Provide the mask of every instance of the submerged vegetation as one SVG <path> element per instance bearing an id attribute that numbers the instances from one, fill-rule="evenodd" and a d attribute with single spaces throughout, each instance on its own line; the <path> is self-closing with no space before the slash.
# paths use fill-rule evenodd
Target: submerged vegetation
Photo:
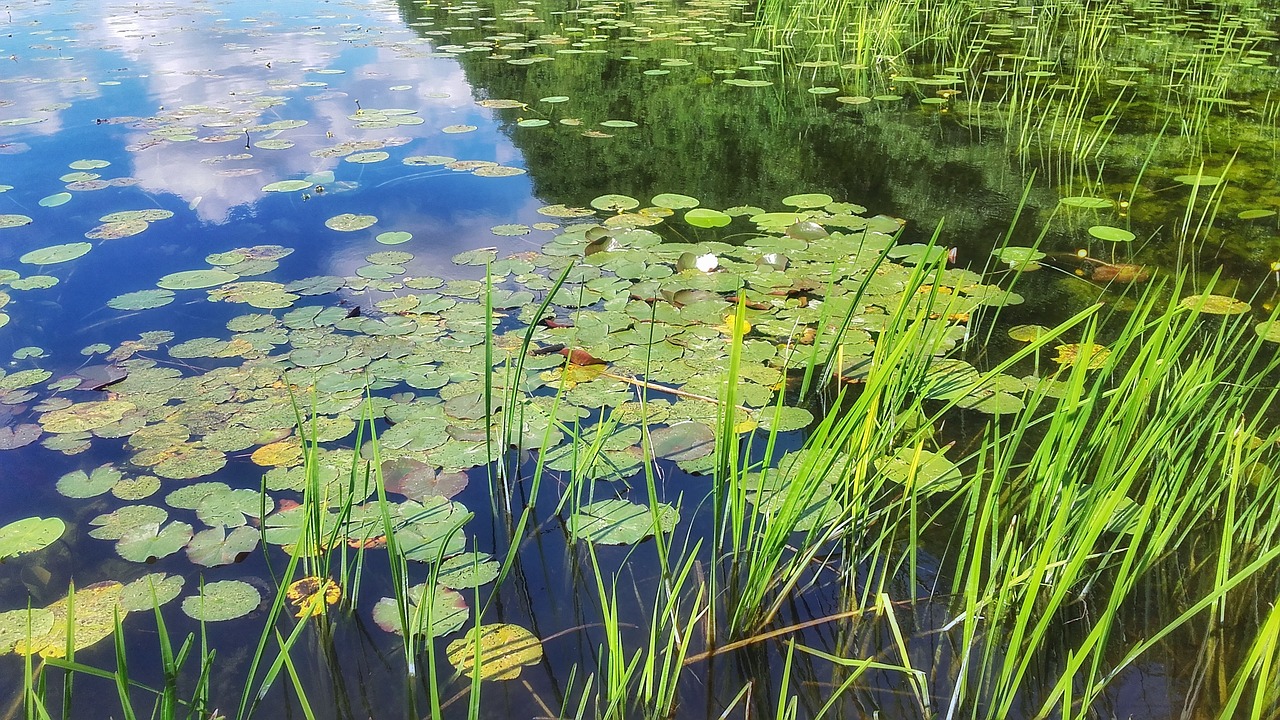
<path id="1" fill-rule="evenodd" d="M 343 85 L 346 66 L 248 51 L 281 17 L 238 17 L 244 36 L 219 18 L 216 48 L 241 64 L 189 71 L 206 83 L 236 77 L 227 98 L 198 103 L 172 89 L 157 114 L 96 116 L 92 130 L 126 146 L 65 162 L 0 187 L 0 228 L 21 271 L 1 270 L 0 323 L 14 348 L 0 379 L 0 445 L 24 476 L 0 486 L 0 681 L 19 688 L 0 718 L 143 717 L 579 717 L 1276 718 L 1280 710 L 1280 507 L 1276 283 L 1272 11 L 1240 3 L 1186 9 L 1164 5 L 962 2 L 589 4 L 564 8 L 531 2 L 396 3 L 408 32 L 324 17 L 290 32 L 381 56 Z M 477 97 L 454 103 L 439 76 L 400 83 L 403 67 L 462 68 Z M 209 182 L 146 173 L 209 143 Z M 52 124 L 75 105 L 55 103 L 0 119 L 0 133 Z M 32 50 L 71 49 L 40 17 L 25 27 Z M 860 143 L 898 152 L 878 166 L 830 150 Z M 28 339 L 72 321 L 77 333 L 49 350 Z M 28 134 L 0 147 L 19 158 L 50 151 Z M 874 196 L 894 163 L 915 167 L 909 175 Z M 170 257 L 133 263 L 150 241 Z M 948 176 L 940 169 L 978 156 L 985 162 Z M 997 213 L 982 202 L 1017 197 Z M 144 18 L 184 17 L 152 7 Z"/>

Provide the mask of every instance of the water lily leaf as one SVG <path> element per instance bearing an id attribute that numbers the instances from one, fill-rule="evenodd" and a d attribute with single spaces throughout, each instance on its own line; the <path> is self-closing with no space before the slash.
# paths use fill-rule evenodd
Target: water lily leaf
<path id="1" fill-rule="evenodd" d="M 231 580 L 224 580 L 205 584 L 198 595 L 188 597 L 183 600 L 182 607 L 184 613 L 196 620 L 206 622 L 214 622 L 234 619 L 245 616 L 256 609 L 261 601 L 261 595 L 255 587 L 243 581 Z"/>
<path id="2" fill-rule="evenodd" d="M 1073 343 L 1059 346 L 1055 350 L 1054 361 L 1061 365 L 1074 365 L 1083 356 L 1087 362 L 1087 369 L 1093 370 L 1100 369 L 1105 363 L 1111 353 L 1110 349 L 1102 345 L 1093 343 Z"/>
<path id="3" fill-rule="evenodd" d="M 300 463 L 302 459 L 302 451 L 301 444 L 296 440 L 283 440 L 262 446 L 252 453 L 251 459 L 254 464 L 267 467 L 291 466 Z"/>
<path id="4" fill-rule="evenodd" d="M 0 229 L 4 229 L 23 226 L 33 222 L 32 218 L 19 214 L 0 214 Z"/>
<path id="5" fill-rule="evenodd" d="M 59 192 L 45 197 L 38 201 L 38 204 L 43 207 L 58 207 L 70 201 L 73 197 L 71 193 L 65 192 Z"/>
<path id="6" fill-rule="evenodd" d="M 30 444 L 39 438 L 43 431 L 39 425 L 32 423 L 25 423 L 12 426 L 0 426 L 0 450 L 8 450 L 20 448 Z"/>
<path id="7" fill-rule="evenodd" d="M 1094 225 L 1087 230 L 1092 237 L 1111 242 L 1131 242 L 1136 236 L 1131 232 L 1123 229 L 1110 226 L 1100 225 Z"/>
<path id="8" fill-rule="evenodd" d="M 129 583 L 122 588 L 119 600 L 120 607 L 127 612 L 149 610 L 162 606 L 176 598 L 180 593 L 185 581 L 182 576 L 159 573 L 151 573 Z"/>
<path id="9" fill-rule="evenodd" d="M 468 133 L 477 130 L 479 126 L 464 124 L 454 124 L 441 128 L 442 132 L 449 134 L 457 134 Z"/>
<path id="10" fill-rule="evenodd" d="M 1113 203 L 1110 199 L 1082 196 L 1073 196 L 1071 197 L 1065 197 L 1060 200 L 1061 204 L 1071 207 L 1086 209 L 1106 209 L 1112 207 Z"/>
<path id="11" fill-rule="evenodd" d="M 298 179 L 291 180 L 283 180 L 270 183 L 260 188 L 264 192 L 296 192 L 308 189 L 314 184 L 308 180 Z"/>
<path id="12" fill-rule="evenodd" d="M 123 223 L 140 221 L 145 222 L 154 222 L 171 218 L 174 214 L 172 211 L 154 208 L 138 210 L 115 211 L 98 219 L 101 223 Z"/>
<path id="13" fill-rule="evenodd" d="M 24 655 L 39 654 L 44 657 L 62 657 L 66 654 L 69 633 L 73 650 L 78 651 L 88 648 L 110 635 L 113 631 L 116 617 L 127 613 L 118 606 L 123 584 L 113 581 L 105 581 L 76 590 L 71 599 L 74 606 L 74 622 L 69 622 L 69 603 L 66 597 L 48 606 L 47 610 L 52 616 L 52 622 L 47 632 L 28 638 L 24 636 L 13 644 L 15 652 Z"/>
<path id="14" fill-rule="evenodd" d="M 640 202 L 634 198 L 625 195 L 613 194 L 605 194 L 597 197 L 590 202 L 591 206 L 599 210 L 610 211 L 623 211 L 633 209 L 639 207 Z"/>
<path id="15" fill-rule="evenodd" d="M 893 481 L 905 485 L 909 483 L 920 493 L 933 493 L 954 490 L 964 480 L 960 469 L 943 455 L 916 447 L 902 447 L 891 457 L 882 459 L 875 464 L 878 470 Z"/>
<path id="16" fill-rule="evenodd" d="M 1036 324 L 1025 324 L 1015 326 L 1009 329 L 1008 334 L 1010 338 L 1020 342 L 1034 342 L 1051 330 L 1044 326 Z"/>
<path id="17" fill-rule="evenodd" d="M 162 508 L 146 505 L 128 505 L 109 513 L 96 516 L 89 523 L 96 527 L 87 534 L 96 539 L 117 540 L 129 532 L 132 528 L 144 525 L 164 523 L 168 516 L 168 512 Z"/>
<path id="18" fill-rule="evenodd" d="M 787 406 L 776 407 L 771 405 L 760 410 L 757 418 L 761 429 L 767 431 L 787 432 L 807 428 L 814 418 L 813 414 L 809 411 L 802 408 Z"/>
<path id="19" fill-rule="evenodd" d="M 585 208 L 575 208 L 566 206 L 562 204 L 555 204 L 541 207 L 537 209 L 538 213 L 549 217 L 564 218 L 576 218 L 589 217 L 595 214 L 593 211 Z"/>
<path id="20" fill-rule="evenodd" d="M 412 233 L 405 231 L 388 231 L 378 234 L 375 238 L 376 241 L 385 245 L 395 245 L 407 242 L 413 238 Z"/>
<path id="21" fill-rule="evenodd" d="M 13 650 L 16 643 L 46 635 L 52 630 L 54 622 L 54 613 L 44 608 L 33 607 L 29 609 L 24 608 L 0 612 L 0 654 L 8 653 Z"/>
<path id="22" fill-rule="evenodd" d="M 817 208 L 821 208 L 835 201 L 831 196 L 823 193 L 806 193 L 804 194 L 796 194 L 788 196 L 782 199 L 781 204 L 802 209 Z"/>
<path id="23" fill-rule="evenodd" d="M 188 523 L 175 521 L 163 526 L 158 523 L 139 525 L 131 528 L 118 539 L 116 547 L 117 552 L 122 558 L 135 562 L 149 562 L 165 557 L 182 549 L 192 539 L 193 529 Z"/>
<path id="24" fill-rule="evenodd" d="M 1259 208 L 1241 211 L 1237 215 L 1238 219 L 1249 220 L 1258 219 L 1275 216 L 1277 211 L 1270 209 L 1263 209 Z"/>
<path id="25" fill-rule="evenodd" d="M 194 563 L 208 567 L 232 564 L 240 561 L 257 547 L 261 537 L 260 530 L 246 525 L 242 525 L 229 530 L 223 526 L 213 527 L 195 534 L 187 546 L 187 556 Z"/>
<path id="26" fill-rule="evenodd" d="M 118 310 L 135 311 L 159 307 L 170 304 L 175 296 L 173 291 L 165 289 L 151 289 L 126 293 L 115 297 L 107 302 L 108 306 Z"/>
<path id="27" fill-rule="evenodd" d="M 59 493 L 70 498 L 86 498 L 93 497 L 109 492 L 124 475 L 110 463 L 105 463 L 87 473 L 83 470 L 76 470 L 63 475 L 57 482 L 56 487 Z"/>
<path id="28" fill-rule="evenodd" d="M 630 128 L 637 127 L 637 123 L 627 120 L 611 119 L 610 120 L 600 121 L 599 125 L 610 128 Z"/>
<path id="29" fill-rule="evenodd" d="M 1185 296 L 1179 303 L 1181 307 L 1191 310 L 1197 310 L 1202 313 L 1221 315 L 1237 315 L 1249 311 L 1251 307 L 1249 303 L 1227 296 L 1212 294 Z"/>
<path id="30" fill-rule="evenodd" d="M 1012 246 L 1007 246 L 993 250 L 992 255 L 1003 262 L 1008 263 L 1012 269 L 1023 271 L 1037 270 L 1041 266 L 1036 262 L 1046 257 L 1046 254 L 1032 248 Z"/>
<path id="31" fill-rule="evenodd" d="M 619 499 L 609 499 L 585 505 L 569 518 L 568 525 L 569 532 L 575 539 L 604 544 L 634 544 L 653 534 L 655 518 L 649 507 Z M 662 532 L 671 532 L 679 519 L 678 512 L 670 505 L 660 503 L 657 507 L 657 521 Z"/>
<path id="32" fill-rule="evenodd" d="M 468 608 L 461 594 L 444 587 L 431 588 L 429 605 L 422 601 L 428 591 L 425 583 L 410 587 L 405 599 L 409 634 L 428 638 L 437 637 L 451 633 L 462 627 L 468 615 Z M 373 612 L 374 622 L 384 630 L 402 636 L 406 634 L 396 598 L 384 597 L 376 603 Z"/>
<path id="33" fill-rule="evenodd" d="M 39 421 L 44 430 L 51 433 L 75 433 L 89 431 L 118 421 L 137 407 L 133 403 L 123 400 L 107 400 L 103 401 L 80 403 L 65 408 L 48 412 L 39 417 Z"/>
<path id="34" fill-rule="evenodd" d="M 481 625 L 466 637 L 451 642 L 445 649 L 450 662 L 459 672 L 471 677 L 478 675 L 481 680 L 508 680 L 517 678 L 523 666 L 536 664 L 541 661 L 543 653 L 540 641 L 527 630 L 519 626 L 507 624 Z M 478 645 L 479 669 L 475 668 Z"/>
<path id="35" fill-rule="evenodd" d="M 700 203 L 698 199 L 687 195 L 672 193 L 661 193 L 652 198 L 651 203 L 655 206 L 675 210 L 696 208 Z"/>
<path id="36" fill-rule="evenodd" d="M 43 549 L 59 539 L 65 530 L 65 522 L 58 518 L 28 517 L 8 524 L 0 528 L 0 560 Z"/>
<path id="37" fill-rule="evenodd" d="M 711 427 L 702 422 L 684 421 L 650 431 L 650 453 L 652 457 L 680 461 L 694 460 L 712 453 L 715 448 L 715 434 Z"/>
<path id="38" fill-rule="evenodd" d="M 430 497 L 452 498 L 462 491 L 467 485 L 468 479 L 466 473 L 456 472 L 439 472 L 431 466 L 424 463 L 406 458 L 398 458 L 382 462 L 382 473 L 384 485 L 387 492 L 398 494 L 417 501 L 423 501 Z"/>
<path id="39" fill-rule="evenodd" d="M 496 579 L 501 569 L 501 564 L 486 554 L 473 552 L 459 554 L 447 559 L 439 566 L 436 578 L 439 585 L 452 589 L 477 588 Z"/>
<path id="40" fill-rule="evenodd" d="M 1222 177 L 1218 176 L 1198 174 L 1186 174 L 1182 175 L 1174 176 L 1173 181 L 1191 186 L 1209 187 L 1218 185 L 1223 181 Z"/>
<path id="41" fill-rule="evenodd" d="M 708 228 L 722 227 L 732 223 L 732 218 L 729 214 L 708 208 L 696 208 L 685 213 L 684 218 L 685 222 L 695 227 Z"/>
<path id="42" fill-rule="evenodd" d="M 201 289 L 218 286 L 238 279 L 238 275 L 219 268 L 187 271 L 172 273 L 161 278 L 157 283 L 158 288 L 170 290 Z"/>
<path id="43" fill-rule="evenodd" d="M 327 607 L 335 605 L 340 601 L 342 595 L 341 588 L 332 579 L 309 576 L 300 579 L 290 584 L 286 592 L 286 598 L 297 610 L 295 617 L 300 618 L 316 617 L 324 613 Z"/>
<path id="44" fill-rule="evenodd" d="M 350 213 L 344 213 L 332 217 L 325 221 L 325 225 L 331 229 L 343 232 L 350 232 L 362 230 L 371 226 L 377 222 L 377 218 L 372 215 L 362 215 Z"/>
<path id="45" fill-rule="evenodd" d="M 440 497 L 430 497 L 420 503 L 410 500 L 398 506 L 399 521 L 395 530 L 396 539 L 406 558 L 420 562 L 434 563 L 438 557 L 448 557 L 463 551 L 465 538 L 461 528 L 471 516 L 465 507 Z"/>

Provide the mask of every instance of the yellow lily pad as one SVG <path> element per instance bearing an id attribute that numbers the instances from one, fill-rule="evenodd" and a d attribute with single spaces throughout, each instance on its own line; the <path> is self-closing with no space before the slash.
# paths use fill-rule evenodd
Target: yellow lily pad
<path id="1" fill-rule="evenodd" d="M 476 644 L 478 640 L 479 649 L 479 677 L 483 680 L 508 680 L 517 678 L 523 666 L 537 664 L 543 657 L 541 642 L 525 628 L 510 624 L 491 624 L 480 626 L 476 631 L 470 632 L 463 638 L 450 643 L 446 650 L 450 663 L 461 672 L 469 677 L 475 677 Z M 472 632 L 478 632 L 478 639 Z"/>

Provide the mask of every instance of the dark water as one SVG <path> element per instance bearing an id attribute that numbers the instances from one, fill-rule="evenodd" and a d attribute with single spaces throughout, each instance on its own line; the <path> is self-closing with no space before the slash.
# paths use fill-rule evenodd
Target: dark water
<path id="1" fill-rule="evenodd" d="M 147 331 L 171 330 L 175 341 L 226 336 L 226 322 L 247 312 L 286 312 L 210 301 L 202 289 L 178 290 L 172 304 L 145 310 L 115 310 L 107 302 L 125 293 L 150 289 L 169 273 L 207 268 L 208 255 L 262 244 L 293 249 L 275 267 L 241 280 L 284 283 L 314 276 L 360 277 L 370 252 L 409 251 L 403 277 L 477 278 L 480 270 L 451 263 L 457 252 L 493 246 L 504 255 L 539 249 L 552 234 L 495 235 L 494 226 L 544 223 L 543 205 L 585 206 L 605 192 L 645 199 L 662 192 L 690 194 L 712 209 L 752 204 L 772 211 L 793 192 L 822 192 L 907 221 L 905 240 L 926 241 L 941 222 L 940 244 L 956 248 L 959 265 L 981 268 L 1006 231 L 1014 244 L 1031 245 L 1064 191 L 1040 173 L 1019 221 L 1013 216 L 1035 165 L 1011 155 L 1005 139 L 915 99 L 855 106 L 803 91 L 819 84 L 820 73 L 791 74 L 766 63 L 747 73 L 777 80 L 770 88 L 728 87 L 717 72 L 744 64 L 739 51 L 759 45 L 742 7 L 718 7 L 700 30 L 672 16 L 691 36 L 643 43 L 609 14 L 536 9 L 544 24 L 510 22 L 525 3 L 445 9 L 413 2 L 226 2 L 168 4 L 19 2 L 4 6 L 0 40 L 0 181 L 0 214 L 28 215 L 31 223 L 0 230 L 0 267 L 57 280 L 49 288 L 9 288 L 0 345 L 8 372 L 44 367 L 56 379 L 102 359 L 98 343 L 114 347 Z M 66 595 L 66 587 L 163 571 L 186 577 L 188 591 L 203 580 L 246 579 L 269 595 L 268 573 L 281 570 L 282 553 L 209 569 L 193 567 L 180 552 L 150 564 L 130 563 L 84 532 L 87 521 L 120 505 L 111 495 L 68 501 L 53 488 L 58 477 L 124 457 L 123 441 L 97 438 L 76 454 L 35 444 L 0 454 L 0 525 L 35 514 L 64 518 L 68 533 L 50 549 L 0 564 L 0 610 L 47 604 Z M 550 510 L 556 488 L 550 487 L 485 622 L 519 623 L 545 641 L 545 658 L 516 682 L 486 684 L 482 715 L 520 717 L 574 711 L 585 673 L 600 656 L 599 604 L 588 557 Z M 424 674 L 409 681 L 399 638 L 380 629 L 365 610 L 391 590 L 381 559 L 370 563 L 353 612 L 305 632 L 293 658 L 318 717 L 426 717 Z M 748 682 L 758 683 L 733 713 L 773 715 L 784 650 L 764 644 L 708 662 L 682 695 L 681 717 L 719 717 Z M 1179 711 L 1185 674 L 1152 661 L 1123 674 L 1106 700 L 1114 717 L 1172 717 Z M 266 608 L 248 618 L 210 626 L 210 644 L 217 652 L 212 696 L 228 716 L 239 698 Z M 1047 322 L 1097 293 L 1067 271 L 1030 276 L 1020 289 L 1028 302 L 1007 311 L 1010 322 Z M 1270 281 L 1271 230 L 1223 219 L 1238 235 L 1214 256 L 1246 296 Z M 83 240 L 110 212 L 157 209 L 174 213 L 129 238 L 93 239 L 86 255 L 40 267 L 19 259 L 32 250 Z M 844 706 L 849 717 L 906 717 L 919 712 L 902 677 L 882 672 Z M 513 518 L 491 511 L 488 477 L 477 469 L 462 499 L 478 516 L 471 527 L 478 548 L 506 557 Z M 656 570 L 642 561 L 617 580 L 631 643 L 644 642 L 647 590 L 657 582 Z M 159 674 L 154 619 L 140 613 L 128 619 L 130 671 L 148 683 Z M 784 609 L 782 625 L 840 611 L 840 589 L 816 573 L 815 589 Z M 803 716 L 815 713 L 835 680 L 830 667 L 807 658 L 796 666 Z M 850 639 L 819 625 L 795 636 L 833 653 L 876 646 L 884 627 Z M 353 282 L 322 300 L 365 308 L 404 289 Z M 489 178 L 438 164 L 403 164 L 412 155 L 483 161 L 525 172 Z M 902 621 L 923 639 L 948 621 L 946 609 L 924 603 L 904 609 Z M 258 488 L 263 470 L 237 451 L 215 478 L 240 488 Z M 267 696 L 262 715 L 302 717 L 293 689 L 281 681 Z M 1084 242 L 1079 224 L 1059 224 L 1048 231 L 1045 247 L 1068 255 Z M 1159 235 L 1181 212 L 1178 200 L 1137 219 L 1140 231 Z M 9 395 L 0 415 L 11 426 L 31 422 L 38 400 Z M 925 640 L 911 646 L 917 665 L 951 666 L 950 648 Z M 78 717 L 100 716 L 103 687 L 85 682 L 72 711 Z M 372 228 L 338 233 L 324 223 L 342 212 L 377 216 Z M 21 658 L 0 655 L 0 680 L 8 700 L 21 682 Z M 1144 245 L 1142 261 L 1173 267 L 1170 237 Z M 664 498 L 703 481 L 671 468 L 663 478 Z M 326 173 L 304 191 L 263 192 L 269 183 Z M 108 668 L 115 663 L 108 639 L 76 658 Z M 706 239 L 698 230 L 672 223 L 657 230 L 668 240 Z M 896 89 L 884 76 L 843 81 L 882 94 Z M 177 638 L 199 628 L 176 610 L 165 615 Z M 622 567 L 631 547 L 602 549 L 600 564 Z M 343 159 L 357 152 L 387 152 L 388 159 L 364 164 Z M 490 110 L 476 101 L 516 99 L 527 107 Z M 65 177 L 87 158 L 97 178 Z M 537 53 L 555 59 L 523 66 L 506 61 Z M 412 232 L 404 244 L 383 244 L 378 234 Z M 364 144 L 339 156 L 331 149 L 348 140 Z M 506 50 L 501 45 L 547 39 L 555 42 Z M 632 121 L 637 127 L 600 126 L 609 119 Z M 707 531 L 704 518 L 692 522 L 691 535 Z M 951 681 L 937 677 L 935 703 Z M 542 127 L 521 127 L 528 118 L 550 120 Z M 69 202 L 41 202 L 65 190 Z M 464 715 L 465 697 L 446 712 Z"/>

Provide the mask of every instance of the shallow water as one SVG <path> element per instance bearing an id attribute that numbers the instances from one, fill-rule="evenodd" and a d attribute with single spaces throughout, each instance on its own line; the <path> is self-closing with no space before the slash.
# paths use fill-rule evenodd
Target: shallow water
<path id="1" fill-rule="evenodd" d="M 225 343 L 230 321 L 243 335 L 313 304 L 337 308 L 331 323 L 368 321 L 360 332 L 396 338 L 397 299 L 421 290 L 444 308 L 480 295 L 485 261 L 459 253 L 496 247 L 498 259 L 544 250 L 571 220 L 538 212 L 550 205 L 585 207 L 607 192 L 648 200 L 661 192 L 694 196 L 703 207 L 780 209 L 784 196 L 818 192 L 906 222 L 901 243 L 937 241 L 956 250 L 957 268 L 983 269 L 1007 232 L 1013 245 L 1031 245 L 1048 222 L 1043 245 L 1057 267 L 1019 280 L 1024 302 L 1004 309 L 1006 321 L 1052 323 L 1102 292 L 1076 276 L 1075 250 L 1167 271 L 1186 264 L 1174 228 L 1189 201 L 1181 167 L 1153 165 L 1130 213 L 1116 205 L 1088 216 L 1057 208 L 1067 194 L 1113 198 L 1135 178 L 1135 162 L 1086 166 L 1097 185 L 1087 189 L 1054 158 L 1013 153 L 1005 133 L 980 129 L 981 90 L 937 106 L 896 76 L 940 73 L 947 63 L 909 55 L 863 70 L 792 65 L 815 50 L 796 40 L 780 50 L 759 38 L 741 5 L 635 6 L 608 4 L 561 10 L 530 3 L 440 8 L 417 2 L 259 3 L 228 1 L 160 5 L 18 2 L 5 7 L 0 63 L 0 216 L 23 216 L 0 228 L 0 267 L 9 268 L 0 345 L 9 373 L 44 368 L 50 376 L 4 391 L 0 423 L 29 433 L 79 391 L 50 387 L 82 367 L 145 357 L 188 377 L 258 356 L 241 346 L 171 348 L 202 337 Z M 111 542 L 86 535 L 93 519 L 135 501 L 124 488 L 70 500 L 54 486 L 69 473 L 113 462 L 129 477 L 147 474 L 138 454 L 165 446 L 103 423 L 88 432 L 48 433 L 0 456 L 0 526 L 34 514 L 65 519 L 68 531 L 52 547 L 0 565 L 0 611 L 55 602 L 68 588 L 162 572 L 184 577 L 186 598 L 204 581 L 243 580 L 269 598 L 246 619 L 209 624 L 217 661 L 212 697 L 231 715 L 285 554 L 275 545 L 234 562 L 201 568 L 177 550 L 127 561 Z M 544 640 L 544 657 L 517 682 L 486 684 L 481 715 L 530 717 L 571 711 L 604 640 L 590 557 L 551 508 L 565 479 L 549 476 L 532 528 L 484 621 L 518 624 Z M 406 678 L 401 639 L 377 626 L 368 609 L 392 591 L 384 562 L 370 562 L 352 611 L 305 632 L 294 661 L 319 718 L 426 716 L 426 680 Z M 1202 238 L 1193 280 L 1199 288 L 1221 263 L 1228 275 L 1217 291 L 1270 303 L 1275 218 L 1237 219 L 1237 212 L 1275 205 L 1274 114 L 1264 107 L 1247 147 L 1239 161 L 1250 169 L 1223 204 L 1221 229 Z M 182 465 L 160 471 L 158 498 L 199 478 L 257 492 L 268 466 L 252 449 L 288 438 L 295 419 L 282 391 L 258 377 L 231 373 L 186 392 L 274 405 L 269 411 L 177 409 L 177 399 L 148 410 L 148 433 L 163 437 L 175 424 L 199 437 L 251 415 L 252 441 L 228 440 L 223 467 L 210 474 Z M 763 645 L 710 661 L 682 696 L 680 717 L 775 713 L 784 646 Z M 1122 673 L 1100 710 L 1117 716 L 1172 717 L 1180 711 L 1188 674 L 1164 666 L 1171 653 Z M 929 688 L 935 703 L 945 702 L 956 670 L 947 644 L 929 638 L 952 617 L 941 602 L 902 607 L 914 663 L 938 666 Z M 626 547 L 600 549 L 600 565 L 625 568 L 617 589 L 629 640 L 642 644 L 657 570 Z M 477 515 L 468 529 L 474 547 L 504 559 L 515 517 L 490 509 L 492 481 L 478 460 L 458 501 Z M 867 679 L 841 707 L 850 717 L 909 716 L 920 711 L 901 676 L 886 672 Z M 813 588 L 785 607 L 777 623 L 800 623 L 847 607 L 840 588 L 815 568 Z M 794 635 L 831 653 L 883 651 L 887 628 L 874 624 L 847 638 L 822 624 Z M 668 242 L 749 242 L 757 230 L 743 217 L 721 230 L 692 227 L 672 217 L 651 229 Z M 154 620 L 142 612 L 127 620 L 131 672 L 149 682 L 159 675 Z M 479 340 L 460 340 L 465 323 L 482 339 L 485 317 L 472 313 L 441 322 L 437 344 L 483 365 Z M 840 674 L 810 658 L 797 665 L 804 714 L 814 714 Z M 703 496 L 706 479 L 664 460 L 658 497 Z M 1122 224 L 1147 240 L 1117 249 L 1089 238 L 1087 227 Z M 917 578 L 894 577 L 896 599 L 949 573 L 923 554 Z M 382 396 L 476 380 L 427 374 L 418 381 L 374 387 Z M 295 690 L 278 681 L 261 714 L 299 713 Z M 515 289 L 546 290 L 553 267 L 513 270 Z M 185 288 L 171 275 L 215 267 L 239 276 Z M 114 661 L 109 639 L 77 655 L 81 662 L 110 668 Z M 145 224 L 101 226 L 111 212 L 157 210 Z M 15 688 L 23 675 L 19 657 L 0 655 L 0 682 Z M 511 296 L 505 329 L 536 307 L 535 295 Z M 165 612 L 175 637 L 199 628 L 173 603 Z M 707 514 L 686 510 L 687 538 L 711 534 Z M 335 229 L 333 219 L 347 213 L 374 216 L 353 232 Z M 125 397 L 163 392 L 139 380 L 149 369 L 137 367 Z M 809 87 L 888 98 L 848 104 Z M 172 514 L 198 531 L 217 526 L 183 507 Z M 357 418 L 360 387 L 331 387 Z M 88 241 L 43 265 L 32 251 Z M 1219 168 L 1230 152 L 1220 143 L 1195 157 Z M 99 698 L 81 691 L 72 715 L 93 715 Z M 1115 144 L 1150 142 L 1145 122 Z M 174 333 L 153 344 L 127 345 L 151 330 Z M 769 78 L 764 88 L 725 85 L 730 78 Z M 284 341 L 260 334 L 259 356 L 270 355 Z M 273 501 L 292 499 L 291 490 L 270 477 Z M 518 499 L 532 491 L 527 475 L 511 489 Z M 271 192 L 271 183 L 304 179 L 297 188 Z M 489 593 L 462 592 L 472 609 Z M 594 500 L 623 493 L 603 484 Z M 462 717 L 465 697 L 446 712 Z M 1028 181 L 1027 207 L 1014 219 Z M 352 446 L 352 432 L 329 444 Z M 1031 696 L 1019 715 L 1039 709 Z"/>

